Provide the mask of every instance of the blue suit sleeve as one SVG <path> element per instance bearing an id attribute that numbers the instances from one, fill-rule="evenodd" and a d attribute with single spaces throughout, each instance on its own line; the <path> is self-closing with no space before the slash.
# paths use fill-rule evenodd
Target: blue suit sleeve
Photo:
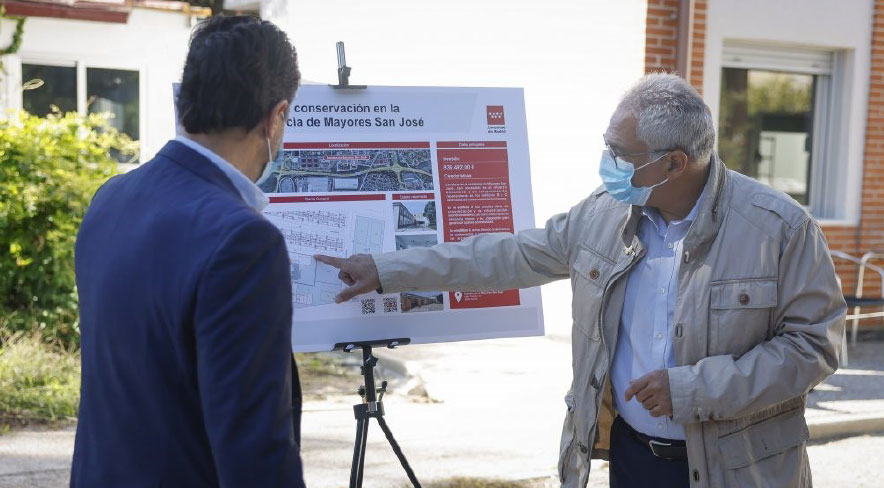
<path id="1" fill-rule="evenodd" d="M 303 476 L 298 444 L 293 427 L 291 325 L 292 312 L 289 261 L 283 240 L 278 230 L 265 220 L 255 219 L 234 230 L 214 253 L 200 281 L 194 324 L 196 339 L 198 381 L 204 421 L 221 487 L 271 486 L 288 487 L 303 487 Z"/>

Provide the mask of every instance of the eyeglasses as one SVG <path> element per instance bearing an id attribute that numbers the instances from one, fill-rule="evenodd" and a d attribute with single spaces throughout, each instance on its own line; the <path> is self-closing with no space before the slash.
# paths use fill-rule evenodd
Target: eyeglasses
<path id="1" fill-rule="evenodd" d="M 618 160 L 625 159 L 631 163 L 628 159 L 628 157 L 645 155 L 651 155 L 659 153 L 666 153 L 677 150 L 680 148 L 660 149 L 654 149 L 649 151 L 645 151 L 632 153 L 626 153 L 618 154 L 608 142 L 604 135 L 602 135 L 606 149 L 612 157 L 618 169 L 622 169 Z"/>

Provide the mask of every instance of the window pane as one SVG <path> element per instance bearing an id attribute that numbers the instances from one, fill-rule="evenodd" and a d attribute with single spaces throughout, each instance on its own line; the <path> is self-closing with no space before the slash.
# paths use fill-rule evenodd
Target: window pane
<path id="1" fill-rule="evenodd" d="M 87 68 L 87 108 L 89 113 L 109 113 L 113 115 L 109 121 L 111 125 L 121 132 L 128 134 L 134 141 L 140 138 L 139 73 L 135 71 L 97 68 Z"/>
<path id="2" fill-rule="evenodd" d="M 56 106 L 63 112 L 77 111 L 76 67 L 48 66 L 22 63 L 22 80 L 23 84 L 35 79 L 44 81 L 42 85 L 37 88 L 23 91 L 23 109 L 37 116 L 44 116 L 50 113 L 52 104 Z"/>
<path id="3" fill-rule="evenodd" d="M 808 205 L 813 122 L 815 76 L 771 71 L 736 68 L 723 68 L 720 110 L 719 153 L 728 167 L 785 192 L 803 204 Z"/>

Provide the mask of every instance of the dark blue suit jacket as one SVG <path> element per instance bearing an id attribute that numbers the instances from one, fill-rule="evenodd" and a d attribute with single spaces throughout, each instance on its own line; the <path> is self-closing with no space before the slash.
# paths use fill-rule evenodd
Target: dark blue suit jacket
<path id="1" fill-rule="evenodd" d="M 291 349 L 291 289 L 289 261 L 282 235 L 273 225 L 245 203 L 230 181 L 213 163 L 181 143 L 170 141 L 150 163 L 110 180 L 96 194 L 79 231 L 76 247 L 76 270 L 82 333 L 82 392 L 71 478 L 71 487 L 302 487 L 303 479 L 299 450 L 301 395 Z"/>

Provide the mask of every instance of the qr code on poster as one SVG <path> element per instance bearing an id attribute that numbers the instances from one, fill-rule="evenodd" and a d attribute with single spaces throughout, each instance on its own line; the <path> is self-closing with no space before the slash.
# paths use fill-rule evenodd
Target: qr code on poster
<path id="1" fill-rule="evenodd" d="M 374 314 L 376 311 L 375 303 L 375 299 L 371 298 L 369 299 L 362 299 L 361 302 L 362 309 L 362 314 Z"/>
<path id="2" fill-rule="evenodd" d="M 384 311 L 385 313 L 398 312 L 398 299 L 395 297 L 386 297 L 383 299 Z"/>

